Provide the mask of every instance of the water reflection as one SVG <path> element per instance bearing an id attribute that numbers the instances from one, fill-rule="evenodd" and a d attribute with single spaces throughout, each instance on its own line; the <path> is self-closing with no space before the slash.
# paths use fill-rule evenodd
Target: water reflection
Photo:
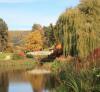
<path id="1" fill-rule="evenodd" d="M 34 92 L 42 92 L 43 90 L 44 88 L 45 90 L 45 85 L 47 78 L 47 76 L 45 75 L 39 74 L 41 75 L 34 75 L 30 74 L 29 76 L 28 74 L 28 78 L 33 88 Z M 45 76 L 45 77 L 44 78 L 44 76 Z"/>
<path id="2" fill-rule="evenodd" d="M 0 73 L 0 92 L 8 92 L 8 88 L 9 84 L 8 79 L 8 74 L 6 73 Z"/>
<path id="3" fill-rule="evenodd" d="M 4 73 L 0 73 L 0 92 L 49 92 L 53 89 L 55 85 L 54 80 L 54 78 L 47 74 L 40 74 L 36 75 L 30 74 L 24 71 L 23 72 L 21 71 L 12 71 L 14 72 Z"/>

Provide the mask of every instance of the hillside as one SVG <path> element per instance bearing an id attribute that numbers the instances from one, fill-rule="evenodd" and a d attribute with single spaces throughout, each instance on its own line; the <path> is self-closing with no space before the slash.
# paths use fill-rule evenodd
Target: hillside
<path id="1" fill-rule="evenodd" d="M 17 31 L 17 30 L 14 31 L 9 31 L 9 36 L 10 42 L 14 44 L 15 45 L 20 45 L 22 40 L 23 38 L 24 40 L 24 37 L 30 33 L 30 30 L 24 30 L 26 31 L 20 30 Z"/>

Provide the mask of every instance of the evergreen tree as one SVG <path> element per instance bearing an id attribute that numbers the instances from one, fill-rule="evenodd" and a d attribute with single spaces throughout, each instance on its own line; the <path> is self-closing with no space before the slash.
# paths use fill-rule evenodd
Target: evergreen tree
<path id="1" fill-rule="evenodd" d="M 44 32 L 45 40 L 48 47 L 52 47 L 50 46 L 54 45 L 55 41 L 54 31 L 54 27 L 51 23 L 50 26 L 46 27 L 43 28 Z"/>
<path id="2" fill-rule="evenodd" d="M 32 31 L 41 30 L 42 30 L 42 26 L 39 24 L 34 24 L 32 27 Z"/>

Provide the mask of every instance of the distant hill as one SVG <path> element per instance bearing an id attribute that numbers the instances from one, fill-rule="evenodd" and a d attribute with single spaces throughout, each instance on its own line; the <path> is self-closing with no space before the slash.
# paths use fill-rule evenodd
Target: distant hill
<path id="1" fill-rule="evenodd" d="M 10 42 L 14 44 L 15 45 L 20 45 L 22 41 L 25 37 L 27 35 L 32 31 L 29 30 L 24 30 L 26 31 L 22 30 L 20 30 L 16 31 L 18 30 L 10 31 L 9 29 L 9 36 Z"/>

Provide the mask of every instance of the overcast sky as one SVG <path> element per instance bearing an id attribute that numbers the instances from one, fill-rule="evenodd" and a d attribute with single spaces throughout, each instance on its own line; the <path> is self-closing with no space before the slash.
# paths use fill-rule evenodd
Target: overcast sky
<path id="1" fill-rule="evenodd" d="M 79 0 L 0 0 L 0 18 L 4 19 L 8 25 L 10 31 L 11 30 L 18 30 L 31 29 L 32 25 L 35 23 L 37 23 L 43 25 L 49 25 L 51 23 L 55 23 L 57 20 L 60 14 L 65 11 L 66 8 L 68 8 L 76 6 L 79 2 Z"/>

